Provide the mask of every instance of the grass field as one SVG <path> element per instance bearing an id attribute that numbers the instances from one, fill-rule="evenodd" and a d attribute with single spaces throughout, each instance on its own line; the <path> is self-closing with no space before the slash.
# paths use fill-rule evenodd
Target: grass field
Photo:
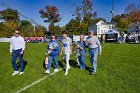
<path id="1" fill-rule="evenodd" d="M 67 76 L 64 76 L 64 69 L 59 72 L 51 76 L 48 76 L 48 78 L 22 92 L 23 93 L 140 93 L 140 45 L 136 44 L 108 44 L 103 50 L 102 56 L 99 56 L 98 61 L 97 72 L 94 76 L 89 74 L 89 70 L 91 67 L 88 55 L 86 55 L 86 61 L 87 69 L 85 70 L 79 70 L 79 68 L 75 65 L 74 60 L 75 58 L 73 54 L 71 57 L 71 61 L 72 65 Z M 38 44 L 31 43 L 27 43 L 26 45 L 26 49 L 24 57 L 24 59 L 28 61 L 24 74 L 20 76 L 18 75 L 14 76 L 10 75 L 13 73 L 13 69 L 11 63 L 11 57 L 9 53 L 9 43 L 0 43 L 0 93 L 13 93 L 30 84 L 41 78 L 46 76 L 46 74 L 43 74 L 44 70 L 42 63 L 43 63 L 45 51 L 46 51 L 46 43 L 36 43 Z M 65 64 L 62 60 L 62 56 L 59 56 L 59 60 L 61 64 L 58 68 L 62 68 L 62 65 L 64 66 L 65 66 Z M 53 66 L 50 71 L 53 72 Z M 101 45 L 105 46 L 106 44 Z"/>

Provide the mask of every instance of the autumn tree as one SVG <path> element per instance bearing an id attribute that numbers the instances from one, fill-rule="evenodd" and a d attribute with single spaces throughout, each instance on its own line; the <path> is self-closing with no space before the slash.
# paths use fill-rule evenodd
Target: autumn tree
<path id="1" fill-rule="evenodd" d="M 32 34 L 33 30 L 32 23 L 30 21 L 26 20 L 22 20 L 19 22 L 20 28 L 20 30 L 23 36 L 35 36 L 33 35 Z"/>
<path id="2" fill-rule="evenodd" d="M 18 22 L 19 24 L 18 20 L 19 22 L 19 12 L 17 10 L 13 10 L 13 9 L 8 8 L 4 10 L 1 10 L 0 13 L 0 20 L 2 20 L 1 24 L 4 25 L 0 28 L 2 29 L 1 34 L 1 36 L 8 37 L 12 36 L 14 31 L 14 30 L 18 29 L 19 25 Z"/>
<path id="3" fill-rule="evenodd" d="M 76 21 L 79 22 L 76 26 L 75 29 L 75 31 L 80 30 L 80 33 L 84 33 L 88 31 L 88 27 L 90 22 L 90 20 L 95 19 L 96 19 L 97 15 L 97 12 L 93 12 L 93 4 L 91 0 L 83 0 L 81 3 L 81 5 L 75 7 L 75 10 L 74 10 L 72 15 L 75 16 Z"/>
<path id="4" fill-rule="evenodd" d="M 43 11 L 43 9 L 42 9 L 38 12 L 41 14 L 41 18 L 45 19 L 44 22 L 49 23 L 51 23 L 49 25 L 49 29 L 50 31 L 54 31 L 55 25 L 53 25 L 61 20 L 60 14 L 58 12 L 58 8 L 55 6 L 46 6 Z"/>
<path id="5" fill-rule="evenodd" d="M 42 26 L 35 26 L 36 28 L 36 36 L 44 37 L 47 30 L 46 31 L 46 27 Z"/>
<path id="6" fill-rule="evenodd" d="M 140 10 L 139 5 L 137 5 L 134 3 L 130 4 L 125 8 L 125 14 L 127 14 L 127 16 L 126 16 L 129 22 L 140 22 Z"/>

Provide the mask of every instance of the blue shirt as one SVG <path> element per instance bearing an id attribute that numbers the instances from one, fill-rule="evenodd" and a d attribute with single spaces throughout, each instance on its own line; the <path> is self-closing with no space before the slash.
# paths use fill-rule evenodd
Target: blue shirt
<path id="1" fill-rule="evenodd" d="M 52 48 L 54 49 L 52 51 L 51 49 L 50 55 L 53 56 L 60 54 L 59 53 L 59 46 L 56 40 L 52 41 L 51 41 L 48 43 L 47 52 Z"/>
<path id="2" fill-rule="evenodd" d="M 77 44 L 78 45 L 84 49 L 79 49 L 80 51 L 79 50 L 80 54 L 81 55 L 85 55 L 86 53 L 85 46 L 86 48 L 85 43 L 84 41 L 78 41 Z"/>

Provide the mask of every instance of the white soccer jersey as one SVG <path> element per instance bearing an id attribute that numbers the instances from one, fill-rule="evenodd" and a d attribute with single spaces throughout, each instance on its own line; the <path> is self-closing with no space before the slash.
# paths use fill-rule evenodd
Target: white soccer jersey
<path id="1" fill-rule="evenodd" d="M 62 40 L 63 48 L 63 53 L 66 54 L 70 54 L 71 53 L 71 49 L 72 41 L 68 36 L 67 38 Z"/>

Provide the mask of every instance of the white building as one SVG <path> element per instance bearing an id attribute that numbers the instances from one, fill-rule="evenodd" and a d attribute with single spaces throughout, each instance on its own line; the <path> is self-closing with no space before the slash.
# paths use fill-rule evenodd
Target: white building
<path id="1" fill-rule="evenodd" d="M 93 30 L 94 31 L 94 35 L 95 33 L 98 37 L 102 37 L 100 36 L 103 35 L 109 30 L 113 29 L 115 26 L 113 23 L 109 22 L 105 22 L 102 20 L 98 22 L 93 24 L 90 24 L 89 29 L 89 30 Z"/>
<path id="2" fill-rule="evenodd" d="M 115 28 L 115 24 L 111 22 L 105 22 L 102 20 L 100 21 L 99 21 L 95 23 L 92 24 L 92 22 L 89 26 L 89 30 L 93 30 L 95 35 L 97 35 L 97 36 L 100 40 L 104 42 L 104 41 L 108 40 L 109 37 L 111 37 L 110 40 L 115 40 L 115 42 L 118 36 L 119 36 L 119 32 L 118 31 L 113 28 Z"/>

